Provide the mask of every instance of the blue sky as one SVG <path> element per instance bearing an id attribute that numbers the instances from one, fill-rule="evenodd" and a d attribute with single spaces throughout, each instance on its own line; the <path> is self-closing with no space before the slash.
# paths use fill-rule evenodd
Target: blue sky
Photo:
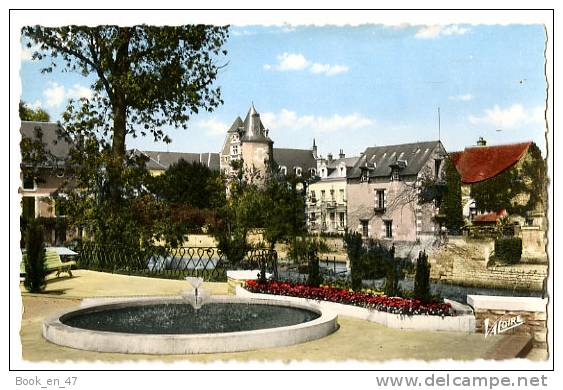
<path id="1" fill-rule="evenodd" d="M 128 146 L 142 149 L 196 152 L 219 152 L 225 133 L 238 114 L 242 119 L 253 101 L 277 147 L 309 148 L 314 137 L 322 155 L 343 149 L 347 155 L 357 155 L 368 146 L 438 139 L 438 106 L 441 112 L 441 139 L 447 150 L 452 151 L 471 145 L 481 136 L 491 144 L 532 140 L 545 150 L 543 113 L 546 91 L 544 72 L 544 30 L 542 25 L 484 25 L 398 26 L 366 25 L 355 27 L 286 26 L 281 27 L 233 26 L 226 46 L 228 65 L 219 75 L 217 83 L 222 89 L 224 105 L 211 114 L 193 116 L 188 130 L 168 129 L 173 144 L 156 143 L 149 137 L 128 140 Z M 22 51 L 22 100 L 45 109 L 58 120 L 68 98 L 89 95 L 90 80 L 78 74 L 57 72 L 45 75 L 39 72 L 40 64 L 29 60 L 29 51 Z"/>

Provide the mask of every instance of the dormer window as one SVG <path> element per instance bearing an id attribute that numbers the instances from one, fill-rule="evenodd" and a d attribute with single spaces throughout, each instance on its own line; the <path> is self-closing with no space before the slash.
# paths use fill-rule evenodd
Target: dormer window
<path id="1" fill-rule="evenodd" d="M 399 169 L 397 168 L 392 168 L 391 177 L 391 181 L 400 181 Z"/>
<path id="2" fill-rule="evenodd" d="M 325 168 L 322 168 L 321 171 L 321 177 L 326 177 L 326 173 L 324 172 L 326 172 Z"/>
<path id="3" fill-rule="evenodd" d="M 316 169 L 314 168 L 310 168 L 309 171 L 310 176 L 312 177 L 316 176 Z"/>
<path id="4" fill-rule="evenodd" d="M 295 167 L 294 169 L 295 175 L 300 177 L 302 174 L 302 169 L 299 167 Z"/>
<path id="5" fill-rule="evenodd" d="M 345 171 L 344 167 L 340 167 L 340 174 L 341 178 L 343 176 L 345 176 Z"/>
<path id="6" fill-rule="evenodd" d="M 287 175 L 287 167 L 285 166 L 281 166 L 280 168 L 280 172 L 284 175 Z"/>
<path id="7" fill-rule="evenodd" d="M 363 169 L 361 173 L 360 180 L 360 182 L 369 182 L 369 174 L 367 169 Z"/>

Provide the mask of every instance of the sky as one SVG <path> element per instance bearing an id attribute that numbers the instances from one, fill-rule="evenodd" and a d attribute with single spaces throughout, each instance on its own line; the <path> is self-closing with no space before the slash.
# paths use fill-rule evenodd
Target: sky
<path id="1" fill-rule="evenodd" d="M 490 144 L 535 141 L 545 154 L 545 128 L 544 113 L 547 87 L 544 71 L 545 32 L 542 25 L 476 25 L 388 26 L 368 24 L 360 26 L 231 26 L 229 39 L 226 44 L 228 65 L 220 71 L 215 84 L 221 87 L 224 104 L 213 112 L 193 116 L 187 129 L 165 128 L 172 139 L 172 144 L 155 143 L 151 137 L 127 139 L 127 147 L 148 150 L 191 152 L 219 152 L 228 129 L 237 116 L 244 118 L 250 106 L 254 104 L 276 147 L 293 148 L 310 148 L 314 138 L 322 156 L 343 149 L 347 156 L 359 155 L 367 146 L 396 144 L 441 139 L 447 151 L 456 151 L 475 144 L 480 136 Z M 49 74 L 40 74 L 41 63 L 31 60 L 30 50 L 23 47 L 21 69 L 22 99 L 32 106 L 44 108 L 54 120 L 59 120 L 67 99 L 91 96 L 90 85 L 93 79 L 74 73 L 55 71 Z"/>

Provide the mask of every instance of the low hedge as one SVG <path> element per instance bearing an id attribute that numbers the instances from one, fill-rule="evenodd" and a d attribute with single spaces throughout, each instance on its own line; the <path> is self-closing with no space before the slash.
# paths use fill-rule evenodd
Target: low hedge
<path id="1" fill-rule="evenodd" d="M 522 239 L 517 237 L 504 237 L 495 239 L 495 243 L 494 245 L 495 249 L 494 260 L 502 263 L 511 264 L 515 264 L 520 262 L 522 255 Z"/>

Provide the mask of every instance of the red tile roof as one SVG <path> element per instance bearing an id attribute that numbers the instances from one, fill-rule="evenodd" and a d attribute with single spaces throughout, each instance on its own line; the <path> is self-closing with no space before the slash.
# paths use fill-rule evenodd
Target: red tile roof
<path id="1" fill-rule="evenodd" d="M 489 223 L 493 222 L 495 223 L 501 218 L 508 215 L 507 211 L 504 209 L 502 209 L 497 212 L 493 212 L 485 214 L 478 215 L 473 218 L 473 223 Z"/>
<path id="2" fill-rule="evenodd" d="M 516 164 L 524 155 L 532 142 L 490 146 L 467 147 L 463 152 L 458 152 L 450 153 L 450 157 L 461 176 L 462 183 L 467 184 L 480 182 L 496 176 Z"/>

